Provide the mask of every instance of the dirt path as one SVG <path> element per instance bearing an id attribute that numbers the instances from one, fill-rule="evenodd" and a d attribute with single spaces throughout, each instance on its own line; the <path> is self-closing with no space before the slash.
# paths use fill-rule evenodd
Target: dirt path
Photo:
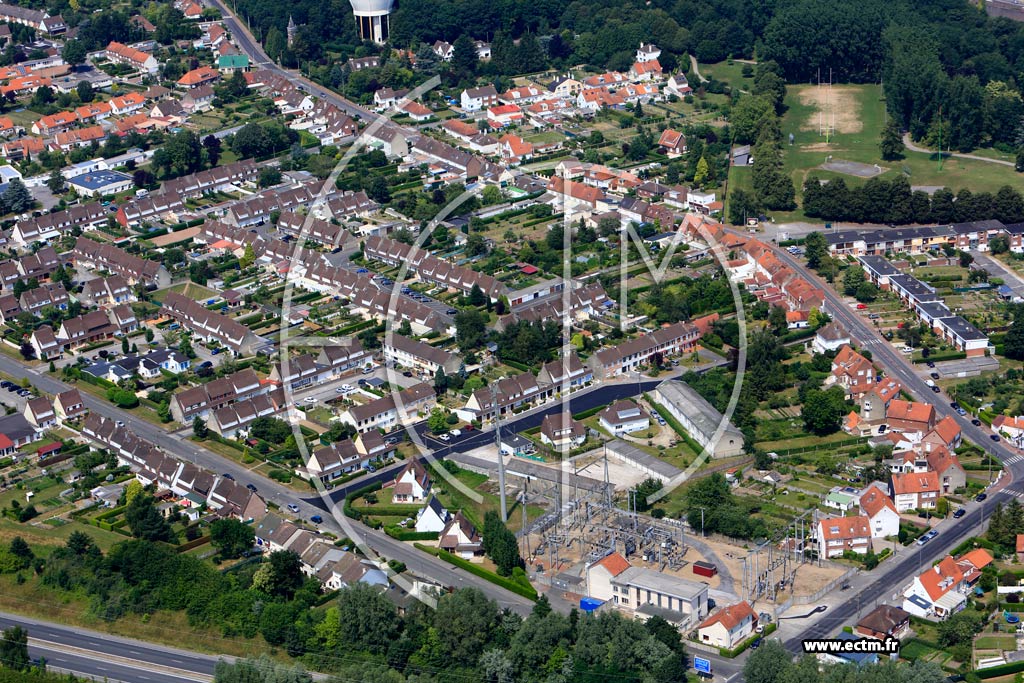
<path id="1" fill-rule="evenodd" d="M 943 154 L 949 156 L 957 158 L 968 159 L 1012 167 L 1015 167 L 1015 163 L 1010 161 L 989 158 L 971 154 L 952 152 L 943 152 Z M 909 133 L 905 133 L 903 139 L 904 145 L 908 150 L 921 153 L 934 154 L 935 150 L 931 150 L 919 146 L 913 143 L 910 137 Z"/>
<path id="2" fill-rule="evenodd" d="M 705 83 L 709 80 L 702 76 L 699 69 L 698 61 L 694 55 L 689 55 L 692 73 L 697 76 L 700 83 Z"/>

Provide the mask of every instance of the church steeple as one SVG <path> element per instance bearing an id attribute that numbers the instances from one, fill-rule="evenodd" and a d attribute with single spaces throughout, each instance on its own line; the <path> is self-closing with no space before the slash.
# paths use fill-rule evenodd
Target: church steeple
<path id="1" fill-rule="evenodd" d="M 292 16 L 290 14 L 289 21 L 287 27 L 287 43 L 289 47 L 292 47 L 297 30 L 297 26 L 294 21 Z"/>

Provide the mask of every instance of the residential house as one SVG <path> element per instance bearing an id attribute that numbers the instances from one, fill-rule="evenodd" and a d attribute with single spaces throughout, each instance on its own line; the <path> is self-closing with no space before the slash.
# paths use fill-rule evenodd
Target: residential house
<path id="1" fill-rule="evenodd" d="M 933 405 L 926 403 L 907 401 L 900 399 L 892 399 L 886 411 L 886 419 L 890 430 L 907 434 L 918 434 L 922 436 L 935 428 L 935 419 L 936 413 Z"/>
<path id="2" fill-rule="evenodd" d="M 690 323 L 678 322 L 625 342 L 613 347 L 606 347 L 598 350 L 587 361 L 597 379 L 607 379 L 635 371 L 642 365 L 646 365 L 655 354 L 659 354 L 663 359 L 693 351 L 700 336 L 698 328 Z"/>
<path id="3" fill-rule="evenodd" d="M 58 423 L 63 424 L 68 421 L 76 420 L 84 417 L 89 411 L 84 404 L 80 393 L 77 388 L 73 388 L 56 395 L 54 402 L 54 410 Z"/>
<path id="4" fill-rule="evenodd" d="M 351 439 L 346 439 L 313 451 L 305 468 L 295 470 L 302 476 L 307 477 L 314 476 L 318 478 L 326 485 L 335 479 L 358 470 L 367 466 L 370 458 L 360 453 Z"/>
<path id="5" fill-rule="evenodd" d="M 467 560 L 483 553 L 481 536 L 474 525 L 468 520 L 460 510 L 454 513 L 440 534 L 438 544 L 439 548 Z"/>
<path id="6" fill-rule="evenodd" d="M 227 376 L 193 387 L 182 390 L 173 395 L 170 402 L 170 411 L 175 420 L 183 424 L 190 424 L 196 416 L 206 420 L 212 412 L 233 403 L 249 399 L 260 394 L 267 393 L 273 385 L 262 382 L 252 369 L 244 369 Z"/>
<path id="7" fill-rule="evenodd" d="M 421 383 L 397 393 L 391 394 L 362 405 L 353 406 L 342 414 L 341 421 L 352 425 L 361 433 L 373 430 L 389 431 L 394 428 L 418 421 L 436 405 L 436 394 L 431 384 Z"/>
<path id="8" fill-rule="evenodd" d="M 902 513 L 922 509 L 935 509 L 941 489 L 937 472 L 932 471 L 912 472 L 891 475 L 891 486 L 893 493 L 893 497 L 897 512 Z"/>
<path id="9" fill-rule="evenodd" d="M 498 104 L 498 94 L 493 85 L 488 85 L 480 88 L 471 88 L 462 91 L 460 99 L 461 108 L 468 112 L 474 112 L 479 111 L 485 108 L 489 108 Z"/>
<path id="10" fill-rule="evenodd" d="M 599 425 L 616 437 L 634 432 L 648 429 L 650 425 L 649 416 L 636 404 L 630 401 L 620 400 L 610 405 L 599 413 Z"/>
<path id="11" fill-rule="evenodd" d="M 877 378 L 877 373 L 871 361 L 855 351 L 850 346 L 846 345 L 839 350 L 832 362 L 832 367 L 830 376 L 826 378 L 825 385 L 837 384 L 845 389 L 847 394 L 856 400 L 869 391 L 875 383 Z"/>
<path id="12" fill-rule="evenodd" d="M 816 527 L 816 538 L 819 557 L 826 558 L 838 557 L 849 551 L 859 554 L 866 554 L 872 549 L 872 532 L 870 520 L 865 516 L 855 516 L 853 517 L 832 517 L 819 520 Z"/>
<path id="13" fill-rule="evenodd" d="M 872 539 L 892 537 L 898 536 L 900 519 L 898 511 L 887 493 L 877 486 L 871 485 L 861 495 L 859 499 L 860 514 L 868 520 Z"/>
<path id="14" fill-rule="evenodd" d="M 425 500 L 430 491 L 431 483 L 428 473 L 420 461 L 413 458 L 395 479 L 393 486 L 392 502 L 396 504 L 418 503 Z"/>
<path id="15" fill-rule="evenodd" d="M 417 514 L 415 525 L 416 532 L 421 533 L 442 533 L 449 522 L 451 515 L 441 504 L 435 496 L 431 495 L 429 501 Z"/>
<path id="16" fill-rule="evenodd" d="M 57 425 L 57 417 L 50 399 L 45 396 L 41 396 L 27 401 L 23 414 L 28 421 L 40 430 L 45 430 Z"/>
<path id="17" fill-rule="evenodd" d="M 819 329 L 816 333 L 811 345 L 812 352 L 819 354 L 833 352 L 837 352 L 844 346 L 849 347 L 851 340 L 849 333 L 837 321 L 832 321 Z"/>
<path id="18" fill-rule="evenodd" d="M 202 66 L 187 72 L 176 81 L 178 86 L 189 90 L 213 83 L 219 79 L 221 75 L 216 69 L 208 66 Z"/>
<path id="19" fill-rule="evenodd" d="M 914 578 L 912 585 L 904 593 L 903 610 L 914 616 L 943 620 L 966 607 L 967 590 L 962 569 L 950 555 L 946 557 Z"/>
<path id="20" fill-rule="evenodd" d="M 458 355 L 424 342 L 400 335 L 395 332 L 390 335 L 385 335 L 382 351 L 386 361 L 394 366 L 408 368 L 415 371 L 422 376 L 433 378 L 438 369 L 442 369 L 445 375 L 456 375 L 464 372 L 464 363 Z"/>
<path id="21" fill-rule="evenodd" d="M 879 606 L 859 620 L 854 628 L 855 634 L 864 637 L 885 640 L 889 638 L 901 639 L 909 634 L 911 614 L 905 610 L 891 605 L 884 604 Z"/>
<path id="22" fill-rule="evenodd" d="M 727 606 L 710 616 L 697 627 L 698 638 L 701 643 L 715 647 L 730 650 L 735 648 L 746 639 L 752 635 L 758 624 L 758 615 L 746 600 L 737 604 Z"/>
<path id="23" fill-rule="evenodd" d="M 34 330 L 29 340 L 35 352 L 36 358 L 42 361 L 47 361 L 59 357 L 62 350 L 62 346 L 56 337 L 52 328 L 48 325 L 44 325 Z"/>
<path id="24" fill-rule="evenodd" d="M 162 313 L 175 320 L 199 339 L 218 343 L 239 356 L 252 355 L 261 341 L 248 327 L 225 315 L 209 310 L 198 302 L 175 292 L 169 292 L 163 302 Z"/>
<path id="25" fill-rule="evenodd" d="M 559 414 L 549 414 L 545 416 L 541 424 L 540 433 L 540 438 L 543 443 L 550 446 L 559 451 L 568 451 L 582 446 L 586 439 L 587 429 L 584 424 L 573 419 L 569 412 Z"/>

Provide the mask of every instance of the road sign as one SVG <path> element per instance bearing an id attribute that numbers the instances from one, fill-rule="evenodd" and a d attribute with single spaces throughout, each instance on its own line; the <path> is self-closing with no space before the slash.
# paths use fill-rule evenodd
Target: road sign
<path id="1" fill-rule="evenodd" d="M 710 675 L 712 673 L 710 660 L 705 658 L 698 657 L 694 657 L 693 662 L 695 671 L 698 673 L 702 673 Z"/>

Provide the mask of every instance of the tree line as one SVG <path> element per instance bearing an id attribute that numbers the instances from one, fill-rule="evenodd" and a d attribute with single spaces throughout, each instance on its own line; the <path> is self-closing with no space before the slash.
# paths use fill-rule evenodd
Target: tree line
<path id="1" fill-rule="evenodd" d="M 908 179 L 902 175 L 890 180 L 872 178 L 859 187 L 848 187 L 843 178 L 832 178 L 824 181 L 814 173 L 806 179 L 803 190 L 803 211 L 808 216 L 828 220 L 898 225 L 911 224 L 937 224 L 941 225 L 989 219 L 997 219 L 1008 225 L 1024 221 L 1024 198 L 1017 189 L 1005 185 L 994 192 L 974 192 L 965 188 L 955 193 L 948 187 L 941 188 L 930 195 L 920 190 L 912 190 Z"/>

